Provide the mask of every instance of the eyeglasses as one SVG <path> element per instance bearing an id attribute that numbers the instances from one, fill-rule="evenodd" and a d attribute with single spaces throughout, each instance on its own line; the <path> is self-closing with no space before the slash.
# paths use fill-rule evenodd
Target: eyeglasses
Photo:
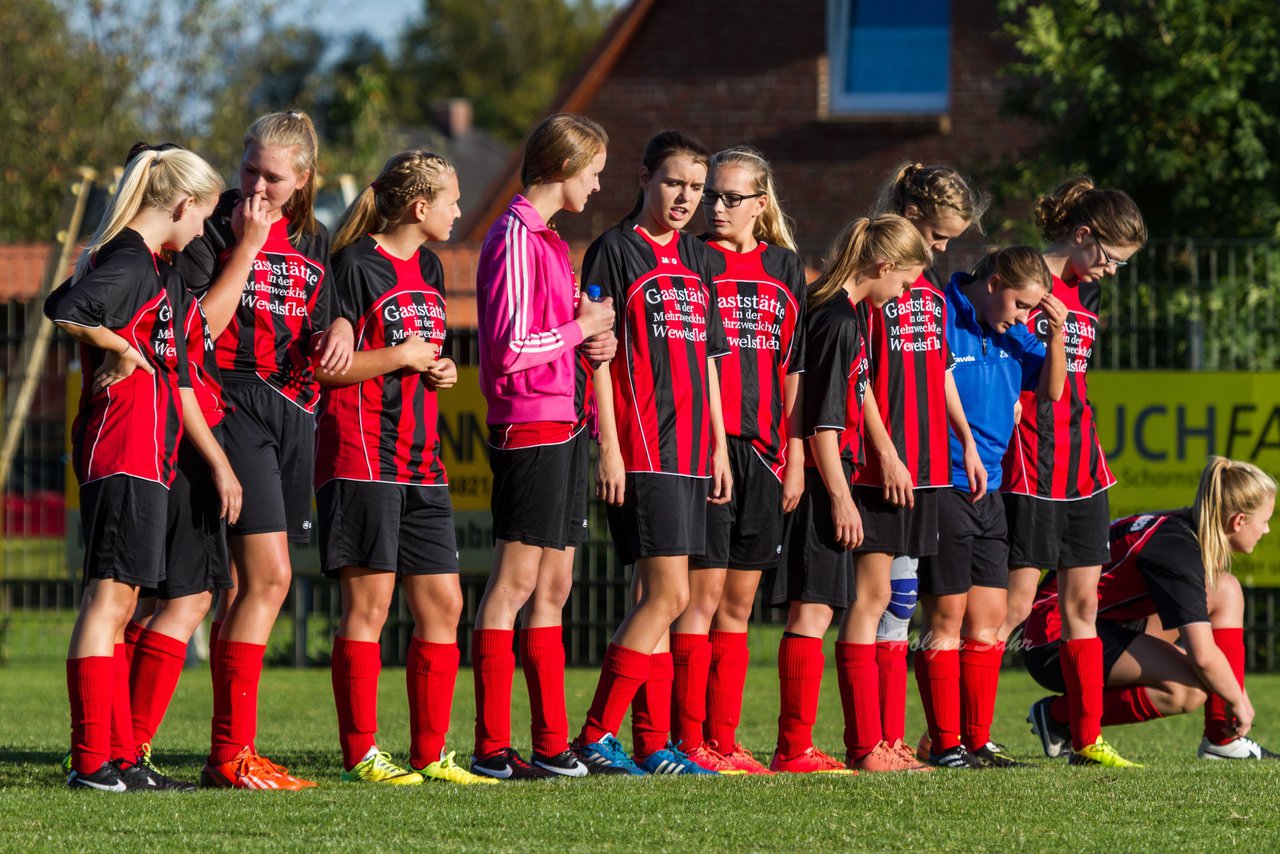
<path id="1" fill-rule="evenodd" d="M 714 206 L 717 201 L 722 201 L 726 209 L 732 209 L 741 205 L 744 200 L 760 197 L 766 195 L 763 191 L 747 195 L 732 193 L 720 193 L 710 190 L 704 190 L 702 196 L 701 203 L 706 206 Z"/>
<path id="2" fill-rule="evenodd" d="M 1091 234 L 1101 254 L 1103 261 L 1103 267 L 1109 266 L 1118 269 L 1127 265 L 1128 261 L 1114 259 L 1107 251 L 1099 239 Z"/>

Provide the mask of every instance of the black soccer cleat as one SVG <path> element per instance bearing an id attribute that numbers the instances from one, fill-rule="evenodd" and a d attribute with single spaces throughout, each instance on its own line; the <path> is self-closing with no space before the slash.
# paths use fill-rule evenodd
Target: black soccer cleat
<path id="1" fill-rule="evenodd" d="M 939 754 L 929 754 L 929 765 L 939 768 L 952 769 L 981 769 L 987 767 L 986 763 L 967 750 L 962 743 Z"/>
<path id="2" fill-rule="evenodd" d="M 1054 721 L 1050 713 L 1050 707 L 1055 697 L 1049 696 L 1041 699 L 1031 706 L 1026 720 L 1031 724 L 1031 731 L 1040 737 L 1045 755 L 1050 758 L 1056 758 L 1070 752 L 1071 744 L 1071 734 L 1068 726 Z"/>
<path id="3" fill-rule="evenodd" d="M 1031 763 L 1023 762 L 1011 758 L 1002 746 L 990 740 L 987 744 L 972 751 L 971 754 L 985 763 L 986 767 L 997 768 L 1022 768 L 1035 767 Z"/>
<path id="4" fill-rule="evenodd" d="M 526 762 L 513 748 L 507 747 L 485 757 L 473 757 L 470 769 L 473 774 L 505 781 L 513 781 L 549 779 L 556 775 L 549 771 Z"/>
<path id="5" fill-rule="evenodd" d="M 588 775 L 588 768 L 573 751 L 568 749 L 553 756 L 545 756 L 535 751 L 531 757 L 533 765 L 558 776 L 569 777 L 584 777 Z"/>
<path id="6" fill-rule="evenodd" d="M 99 769 L 91 774 L 83 774 L 73 769 L 69 772 L 66 783 L 69 788 L 76 789 L 84 789 L 115 793 L 123 793 L 130 790 L 127 784 L 121 779 L 116 767 L 109 762 L 105 762 Z"/>

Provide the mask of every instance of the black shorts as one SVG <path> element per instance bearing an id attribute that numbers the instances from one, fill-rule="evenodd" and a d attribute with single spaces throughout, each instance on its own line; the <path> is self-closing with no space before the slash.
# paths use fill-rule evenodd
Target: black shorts
<path id="1" fill-rule="evenodd" d="M 176 476 L 169 490 L 166 541 L 166 577 L 153 593 L 161 599 L 173 599 L 232 587 L 227 548 L 225 523 L 221 516 L 221 503 L 207 462 L 190 443 L 180 443 Z M 214 436 L 222 443 L 221 426 L 213 427 Z"/>
<path id="2" fill-rule="evenodd" d="M 705 550 L 702 556 L 689 561 L 691 568 L 726 568 L 738 570 L 764 570 L 778 565 L 782 555 L 783 519 L 781 504 L 782 484 L 758 455 L 749 441 L 729 436 L 727 445 L 733 482 L 730 503 L 722 505 L 708 504 Z"/>
<path id="3" fill-rule="evenodd" d="M 1010 544 L 1009 565 L 1014 568 L 1031 567 L 1048 570 L 1104 565 L 1110 561 L 1109 534 L 1109 504 L 1107 492 L 1103 491 L 1083 500 L 1056 501 L 1009 493 L 1003 494 Z"/>
<path id="4" fill-rule="evenodd" d="M 705 541 L 707 498 L 711 482 L 709 478 L 653 473 L 626 473 L 623 506 L 607 506 L 610 533 L 621 562 L 630 565 L 640 558 L 703 554 Z"/>
<path id="5" fill-rule="evenodd" d="M 1061 668 L 1060 652 L 1061 640 L 1046 645 L 1024 650 L 1022 654 L 1024 663 L 1029 673 L 1042 687 L 1057 693 L 1066 693 L 1066 687 Z M 1103 667 L 1104 685 L 1117 661 L 1138 636 L 1143 634 L 1142 626 L 1145 621 L 1129 624 L 1123 624 L 1099 618 L 1096 623 L 1097 632 L 1103 647 Z"/>
<path id="6" fill-rule="evenodd" d="M 142 588 L 157 588 L 165 578 L 165 520 L 168 512 L 169 490 L 156 482 L 121 474 L 93 481 L 80 487 L 81 519 L 84 537 L 84 581 L 108 579 Z"/>
<path id="7" fill-rule="evenodd" d="M 285 532 L 290 542 L 305 544 L 310 541 L 312 482 L 314 451 L 315 418 L 263 382 L 225 376 L 223 391 L 226 413 L 223 424 L 226 454 L 243 488 L 243 504 L 238 522 L 228 530 L 233 535 Z"/>
<path id="8" fill-rule="evenodd" d="M 459 562 L 453 512 L 447 485 L 427 486 L 335 479 L 324 483 L 318 491 L 321 569 L 324 575 L 337 578 L 344 567 L 356 567 L 393 572 L 401 576 L 459 573 Z"/>
<path id="9" fill-rule="evenodd" d="M 938 492 L 949 491 L 945 488 L 918 489 L 914 491 L 914 507 L 902 508 L 886 501 L 881 487 L 853 486 L 852 493 L 860 514 L 864 531 L 864 542 L 853 553 L 882 553 L 896 556 L 903 555 L 919 558 L 936 554 L 938 549 Z"/>
<path id="10" fill-rule="evenodd" d="M 587 503 L 589 485 L 592 480 L 590 468 L 588 431 L 583 429 L 566 442 L 505 450 L 489 445 L 489 460 L 494 477 L 491 495 L 494 539 L 556 549 L 578 546 L 586 540 L 588 532 Z"/>
<path id="11" fill-rule="evenodd" d="M 1003 589 L 1008 588 L 1008 546 L 1003 502 L 999 494 L 989 493 L 975 504 L 969 502 L 967 492 L 956 488 L 940 491 L 938 515 L 938 550 L 936 555 L 920 558 L 918 570 L 919 593 L 937 596 L 966 593 L 973 586 Z"/>
<path id="12" fill-rule="evenodd" d="M 783 552 L 784 558 L 767 582 L 766 591 L 771 604 L 779 605 L 795 602 L 823 604 L 838 609 L 846 608 L 855 599 L 854 566 L 851 552 L 836 543 L 829 496 L 819 470 L 806 467 L 804 493 L 796 509 L 787 519 Z"/>

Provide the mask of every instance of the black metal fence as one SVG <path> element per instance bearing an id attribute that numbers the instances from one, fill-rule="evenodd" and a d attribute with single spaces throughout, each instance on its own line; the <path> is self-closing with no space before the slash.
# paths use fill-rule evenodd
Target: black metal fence
<path id="1" fill-rule="evenodd" d="M 1097 358 L 1100 369 L 1260 370 L 1280 367 L 1276 304 L 1280 296 L 1280 243 L 1200 240 L 1154 241 L 1104 286 L 1103 323 Z M 65 340 L 56 345 L 43 370 L 32 418 L 25 428 L 5 495 L 4 535 L 0 549 L 0 647 L 16 660 L 48 654 L 45 642 L 29 650 L 11 639 L 30 636 L 29 628 L 75 607 L 78 570 L 66 561 L 65 514 L 59 502 L 68 487 L 65 456 L 66 371 L 73 352 Z M 627 608 L 630 577 L 618 563 L 607 537 L 603 506 L 593 504 L 590 540 L 578 551 L 574 591 L 565 614 L 567 654 L 571 663 L 596 663 Z M 336 585 L 318 576 L 297 577 L 281 621 L 292 625 L 292 639 L 273 645 L 272 660 L 302 665 L 325 661 L 339 609 Z M 1280 669 L 1276 632 L 1280 617 L 1280 589 L 1247 590 L 1246 624 L 1250 669 Z M 0 306 L 0 368 L 9 384 L 16 383 L 25 317 L 34 307 L 13 303 Z M 406 606 L 396 597 L 386 629 L 384 653 L 389 663 L 403 660 L 412 627 Z M 483 575 L 463 575 L 465 605 L 459 640 L 467 654 L 475 612 L 485 579 Z M 477 343 L 474 331 L 451 331 L 449 353 L 462 365 L 476 363 Z M 767 620 L 780 615 L 757 604 L 757 619 Z"/>

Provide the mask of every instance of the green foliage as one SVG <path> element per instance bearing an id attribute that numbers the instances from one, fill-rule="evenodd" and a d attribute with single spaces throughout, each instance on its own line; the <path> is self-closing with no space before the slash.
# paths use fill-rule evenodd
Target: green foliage
<path id="1" fill-rule="evenodd" d="M 416 109 L 421 120 L 434 101 L 456 95 L 472 99 L 477 124 L 510 143 L 520 142 L 601 32 L 613 9 L 585 0 L 424 0 L 424 18 L 405 33 L 402 42 L 401 73 L 396 77 L 398 106 L 409 116 Z"/>
<path id="2" fill-rule="evenodd" d="M 0 87 L 0 191 L 0 242 L 52 238 L 61 204 L 78 166 L 85 165 L 101 170 L 113 167 L 140 133 L 135 114 L 126 107 L 137 73 L 125 57 L 104 50 L 101 44 L 70 31 L 59 8 L 50 0 L 7 0 L 0 4 L 0 51 L 5 82 Z"/>
<path id="3" fill-rule="evenodd" d="M 1186 234 L 1239 237 L 1280 235 L 1280 5 L 1270 0 L 1001 0 L 999 7 L 1005 22 L 1003 31 L 1020 56 L 1006 71 L 1018 81 L 1009 103 L 1013 111 L 1039 121 L 1047 130 L 1039 154 L 1008 177 L 1000 195 L 1009 198 L 1031 186 L 1042 192 L 1065 176 L 1064 163 L 1084 168 L 1102 184 L 1123 187 L 1136 197 L 1155 236 Z"/>

